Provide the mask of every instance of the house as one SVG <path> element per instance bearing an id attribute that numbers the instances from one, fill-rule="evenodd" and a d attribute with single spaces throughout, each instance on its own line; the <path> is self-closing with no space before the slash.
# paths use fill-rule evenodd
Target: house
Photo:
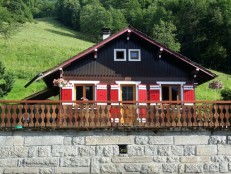
<path id="1" fill-rule="evenodd" d="M 199 85 L 216 77 L 216 75 L 205 68 L 180 54 L 173 51 L 149 37 L 140 31 L 132 27 L 128 27 L 113 35 L 109 36 L 110 31 L 106 30 L 102 41 L 77 55 L 50 69 L 35 76 L 25 87 L 29 86 L 33 82 L 41 79 L 45 82 L 47 89 L 27 97 L 28 100 L 36 100 L 47 99 L 60 93 L 60 100 L 73 101 L 79 100 L 110 101 L 114 102 L 123 101 L 151 101 L 155 102 L 162 101 L 177 101 L 186 102 L 195 100 L 195 84 Z M 54 78 L 56 82 L 60 81 L 65 84 L 59 88 L 53 84 Z"/>

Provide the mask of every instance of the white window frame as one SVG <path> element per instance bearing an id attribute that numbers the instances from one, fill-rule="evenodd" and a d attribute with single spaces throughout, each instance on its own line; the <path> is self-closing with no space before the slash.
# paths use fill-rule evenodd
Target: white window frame
<path id="1" fill-rule="evenodd" d="M 119 101 L 122 101 L 121 94 L 120 96 L 121 92 L 121 85 L 134 85 L 136 89 L 134 90 L 136 90 L 135 95 L 137 101 L 138 97 L 138 85 L 141 84 L 141 81 L 115 81 L 115 83 L 119 85 L 119 89 L 118 96 Z"/>
<path id="2" fill-rule="evenodd" d="M 162 85 L 180 85 L 180 88 L 181 92 L 180 90 L 181 94 L 181 100 L 183 103 L 184 96 L 183 89 L 183 85 L 187 83 L 185 82 L 179 82 L 181 81 L 177 82 L 173 82 L 169 81 L 170 82 L 166 81 L 158 81 L 156 82 L 159 86 L 160 84 L 160 101 L 162 101 Z"/>
<path id="3" fill-rule="evenodd" d="M 141 50 L 139 49 L 129 49 L 128 51 L 128 55 L 129 61 L 141 61 Z M 131 59 L 131 52 L 134 51 L 138 52 L 138 59 Z"/>
<path id="4" fill-rule="evenodd" d="M 114 49 L 114 61 L 126 61 L 126 49 Z M 116 51 L 124 52 L 124 59 L 117 59 L 116 53 L 118 52 Z"/>

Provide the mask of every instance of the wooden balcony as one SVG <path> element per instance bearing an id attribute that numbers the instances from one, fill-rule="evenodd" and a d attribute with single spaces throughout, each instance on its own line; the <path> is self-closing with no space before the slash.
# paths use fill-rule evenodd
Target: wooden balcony
<path id="1" fill-rule="evenodd" d="M 66 102 L 58 101 L 0 101 L 0 129 L 80 129 L 85 130 L 102 128 L 105 129 L 155 129 L 182 128 L 193 129 L 197 128 L 210 129 L 231 129 L 231 101 L 199 101 L 188 103 L 160 102 L 156 103 L 146 102 L 147 103 L 129 102 L 123 103 L 118 101 L 117 103 L 108 101 L 103 101 L 99 103 L 95 101 L 80 102 L 64 101 Z M 67 105 L 68 102 L 71 105 Z"/>

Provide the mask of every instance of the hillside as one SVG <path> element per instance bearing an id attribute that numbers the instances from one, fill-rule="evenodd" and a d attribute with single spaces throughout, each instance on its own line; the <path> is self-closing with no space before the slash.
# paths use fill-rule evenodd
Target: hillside
<path id="1" fill-rule="evenodd" d="M 1 60 L 4 64 L 6 66 L 6 70 L 13 72 L 17 79 L 15 85 L 13 89 L 4 99 L 13 99 L 15 100 L 22 99 L 27 96 L 32 94 L 34 92 L 42 90 L 45 86 L 43 82 L 37 82 L 25 89 L 24 86 L 28 81 L 40 72 L 44 71 L 73 56 L 93 45 L 94 44 L 77 38 L 83 38 L 87 37 L 80 33 L 76 32 L 65 27 L 53 19 L 49 18 L 41 18 L 43 19 L 36 20 L 35 23 L 28 23 L 21 27 L 18 33 L 14 36 L 8 41 L 4 41 L 4 40 L 0 38 L 0 50 Z"/>
<path id="2" fill-rule="evenodd" d="M 24 88 L 24 85 L 36 75 L 40 72 L 46 70 L 71 57 L 75 55 L 89 47 L 94 44 L 83 40 L 88 37 L 69 29 L 65 27 L 56 21 L 52 19 L 48 18 L 38 19 L 35 23 L 29 23 L 25 24 L 15 36 L 13 36 L 11 40 L 7 41 L 0 39 L 0 51 L 1 59 L 6 67 L 6 70 L 13 72 L 17 80 L 12 91 L 8 95 L 4 97 L 4 99 L 17 100 L 23 99 L 25 97 L 32 94 L 45 88 L 43 81 L 36 82 L 27 88 Z M 220 99 L 220 95 L 219 90 L 213 90 L 208 88 L 208 82 L 196 88 L 198 100 L 216 100 Z M 218 79 L 222 81 L 225 87 L 231 87 L 231 77 L 226 74 L 221 73 L 213 71 L 218 75 L 219 75 Z"/>

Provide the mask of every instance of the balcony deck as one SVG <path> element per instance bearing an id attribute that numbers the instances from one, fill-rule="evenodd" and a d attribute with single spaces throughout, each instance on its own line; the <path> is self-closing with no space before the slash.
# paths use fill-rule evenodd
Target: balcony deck
<path id="1" fill-rule="evenodd" d="M 178 102 L 160 102 L 156 103 L 146 102 L 138 103 L 140 102 L 129 102 L 123 103 L 119 101 L 118 102 L 102 101 L 100 103 L 95 101 L 80 102 L 74 101 L 51 101 L 47 100 L 39 101 L 10 101 L 0 100 L 0 129 L 70 129 L 79 129 L 84 130 L 104 128 L 105 129 L 153 129 L 184 128 L 193 129 L 197 128 L 210 129 L 231 129 L 231 101 L 196 101 L 184 103 Z M 67 105 L 68 102 L 71 105 Z"/>

